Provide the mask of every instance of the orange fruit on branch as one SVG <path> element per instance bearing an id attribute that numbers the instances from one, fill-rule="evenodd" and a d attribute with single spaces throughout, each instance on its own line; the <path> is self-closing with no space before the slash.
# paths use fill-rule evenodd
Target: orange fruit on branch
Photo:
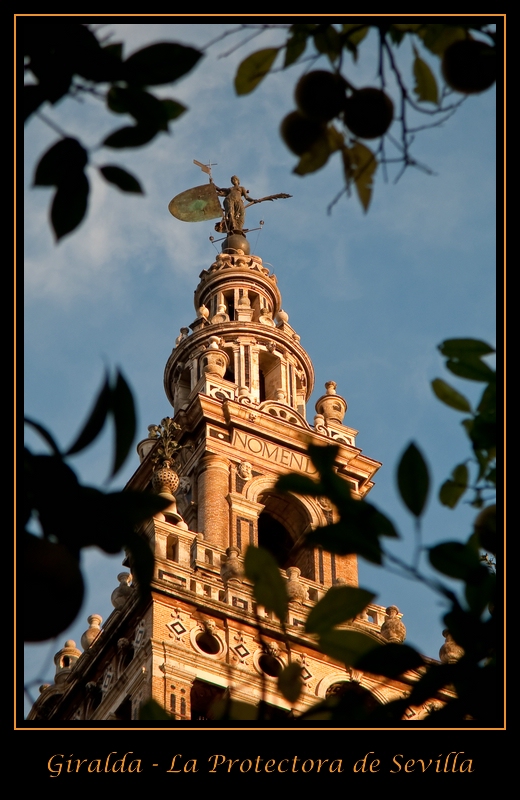
<path id="1" fill-rule="evenodd" d="M 491 87 L 496 80 L 496 49 L 487 43 L 473 39 L 465 39 L 456 41 L 447 47 L 444 52 L 441 64 L 441 70 L 446 83 L 453 89 L 464 94 L 480 93 Z"/>
<path id="2" fill-rule="evenodd" d="M 344 119 L 345 123 L 352 133 L 360 138 L 371 139 L 382 136 L 388 129 L 393 119 L 394 111 L 393 101 L 385 92 L 374 87 L 367 87 L 356 91 L 346 100 L 344 110 Z"/>
<path id="3" fill-rule="evenodd" d="M 323 70 L 318 70 L 304 74 L 297 83 L 295 90 L 295 99 L 298 109 L 302 115 L 316 121 L 327 122 L 340 114 L 345 102 L 345 84 L 340 75 Z"/>

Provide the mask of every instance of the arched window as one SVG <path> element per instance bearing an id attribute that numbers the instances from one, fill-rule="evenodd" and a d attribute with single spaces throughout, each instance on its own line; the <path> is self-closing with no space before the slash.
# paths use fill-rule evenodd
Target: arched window
<path id="1" fill-rule="evenodd" d="M 274 557 L 281 568 L 286 569 L 291 566 L 299 567 L 302 577 L 315 581 L 315 553 L 313 548 L 300 549 L 295 547 L 309 526 L 309 520 L 306 510 L 296 498 L 272 494 L 262 495 L 261 501 L 264 505 L 264 509 L 258 519 L 258 545 L 269 551 Z"/>

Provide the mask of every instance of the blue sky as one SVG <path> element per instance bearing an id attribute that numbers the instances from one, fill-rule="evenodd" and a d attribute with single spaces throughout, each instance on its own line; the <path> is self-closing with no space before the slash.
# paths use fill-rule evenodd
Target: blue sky
<path id="1" fill-rule="evenodd" d="M 469 537 L 475 510 L 464 503 L 454 512 L 439 505 L 436 493 L 455 465 L 468 458 L 469 448 L 460 424 L 463 415 L 441 404 L 433 395 L 430 381 L 441 376 L 473 400 L 477 400 L 482 386 L 459 380 L 445 371 L 436 346 L 446 338 L 468 336 L 496 343 L 496 88 L 468 98 L 444 125 L 419 132 L 411 152 L 435 174 L 411 168 L 394 184 L 396 169 L 385 184 L 382 168 L 376 173 L 373 200 L 366 214 L 355 197 L 342 197 L 328 214 L 327 207 L 343 186 L 339 154 L 320 171 L 302 178 L 292 173 L 296 161 L 277 133 L 282 118 L 294 108 L 293 90 L 304 64 L 271 75 L 250 95 L 238 98 L 232 86 L 237 64 L 253 50 L 281 43 L 284 34 L 275 29 L 235 51 L 240 36 L 230 36 L 211 46 L 189 76 L 157 93 L 184 103 L 190 110 L 172 125 L 172 132 L 135 151 L 92 150 L 93 165 L 119 164 L 140 178 L 146 196 L 124 195 L 102 181 L 92 167 L 90 211 L 81 228 L 55 245 L 47 220 L 51 190 L 30 188 L 38 157 L 59 138 L 55 131 L 35 116 L 25 129 L 25 221 L 24 356 L 25 414 L 47 427 L 64 447 L 71 443 L 87 415 L 107 367 L 122 369 L 135 394 L 139 420 L 139 440 L 147 436 L 147 426 L 172 413 L 163 388 L 163 370 L 180 328 L 194 321 L 193 293 L 200 272 L 214 261 L 213 223 L 181 223 L 167 212 L 173 195 L 207 180 L 192 161 L 213 162 L 214 182 L 225 187 L 234 173 L 255 197 L 286 191 L 293 198 L 250 208 L 246 227 L 254 229 L 263 218 L 263 230 L 250 235 L 252 250 L 276 273 L 285 311 L 314 364 L 317 384 L 306 411 L 311 424 L 325 382 L 333 379 L 349 406 L 344 423 L 358 431 L 357 444 L 366 455 L 382 462 L 369 499 L 392 519 L 402 535 L 392 552 L 409 560 L 414 542 L 413 520 L 396 494 L 395 469 L 402 451 L 413 439 L 429 464 L 432 487 L 422 532 L 424 544 Z M 442 606 L 431 590 L 360 562 L 360 585 L 377 593 L 376 603 L 399 606 L 407 629 L 407 642 L 434 658 L 443 642 Z M 55 642 L 26 647 L 26 680 L 53 680 L 53 655 L 69 637 L 79 642 L 91 612 L 108 617 L 122 559 L 87 550 L 82 563 L 87 575 L 87 594 L 78 621 Z M 105 25 L 102 31 L 125 43 L 125 55 L 156 41 L 176 41 L 201 48 L 234 25 L 230 24 L 154 24 L 122 23 Z M 101 103 L 66 100 L 46 112 L 69 136 L 78 136 L 90 149 L 123 123 L 120 118 L 107 115 Z M 111 438 L 108 432 L 88 451 L 70 461 L 84 483 L 102 486 L 111 466 Z M 369 38 L 356 63 L 347 63 L 344 72 L 356 86 L 377 85 L 375 51 Z M 137 452 L 108 488 L 121 489 L 138 466 Z M 410 74 L 411 50 L 403 46 L 398 53 L 406 75 Z M 29 433 L 27 444 L 43 452 L 42 442 Z M 324 59 L 311 68 L 328 68 Z"/>

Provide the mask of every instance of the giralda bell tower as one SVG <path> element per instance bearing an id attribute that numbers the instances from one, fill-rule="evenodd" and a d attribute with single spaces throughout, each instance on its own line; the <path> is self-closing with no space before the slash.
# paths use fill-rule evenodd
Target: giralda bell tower
<path id="1" fill-rule="evenodd" d="M 140 704 L 152 697 L 178 720 L 208 720 L 214 700 L 229 691 L 234 700 L 255 703 L 264 698 L 270 719 L 298 713 L 334 692 L 363 692 L 380 703 L 399 697 L 410 687 L 349 669 L 321 653 L 303 625 L 311 608 L 333 584 L 358 585 L 356 556 L 337 557 L 323 550 L 293 547 L 308 531 L 335 521 L 335 510 L 326 499 L 279 493 L 274 487 L 279 476 L 289 471 L 314 475 L 306 446 L 338 444 L 337 474 L 348 483 L 355 498 L 364 498 L 381 463 L 363 454 L 356 444 L 357 431 L 343 423 L 348 404 L 329 380 L 309 422 L 306 406 L 314 387 L 314 367 L 284 309 L 276 277 L 251 251 L 244 227 L 245 208 L 252 203 L 288 197 L 280 194 L 254 201 L 234 175 L 229 189 L 216 187 L 206 166 L 209 183 L 176 196 L 168 206 L 175 217 L 187 221 L 221 219 L 214 228 L 222 234 L 221 251 L 201 274 L 194 295 L 194 312 L 189 312 L 164 369 L 164 390 L 173 410 L 160 423 L 148 426 L 149 436 L 138 444 L 140 463 L 126 488 L 161 493 L 172 500 L 169 508 L 149 521 L 141 531 L 155 553 L 155 567 L 150 604 L 143 608 L 128 571 L 119 575 L 120 585 L 111 593 L 114 610 L 101 628 L 101 617 L 92 613 L 80 647 L 70 640 L 56 655 L 56 683 L 43 687 L 28 719 L 138 720 Z M 275 556 L 285 581 L 290 601 L 285 636 L 277 617 L 254 603 L 251 583 L 244 575 L 243 558 L 249 544 L 262 546 Z M 371 605 L 348 625 L 382 641 L 404 641 L 405 631 L 397 608 Z M 292 705 L 277 691 L 277 674 L 291 661 L 301 664 L 304 686 L 300 699 Z"/>

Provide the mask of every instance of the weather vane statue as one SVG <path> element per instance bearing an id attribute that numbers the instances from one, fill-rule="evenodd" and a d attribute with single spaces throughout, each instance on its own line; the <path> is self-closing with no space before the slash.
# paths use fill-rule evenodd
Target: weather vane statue
<path id="1" fill-rule="evenodd" d="M 292 197 L 284 193 L 275 194 L 257 199 L 250 197 L 248 190 L 241 186 L 239 179 L 236 175 L 231 177 L 232 186 L 228 188 L 220 188 L 214 184 L 211 174 L 211 164 L 205 165 L 195 160 L 193 161 L 200 169 L 209 176 L 209 184 L 192 188 L 177 195 L 171 200 L 168 207 L 171 214 L 178 219 L 189 222 L 195 222 L 216 219 L 220 220 L 215 226 L 216 231 L 222 233 L 243 235 L 247 232 L 244 228 L 245 216 L 245 211 L 249 206 L 266 201 Z M 220 204 L 219 197 L 223 197 L 223 209 Z"/>

